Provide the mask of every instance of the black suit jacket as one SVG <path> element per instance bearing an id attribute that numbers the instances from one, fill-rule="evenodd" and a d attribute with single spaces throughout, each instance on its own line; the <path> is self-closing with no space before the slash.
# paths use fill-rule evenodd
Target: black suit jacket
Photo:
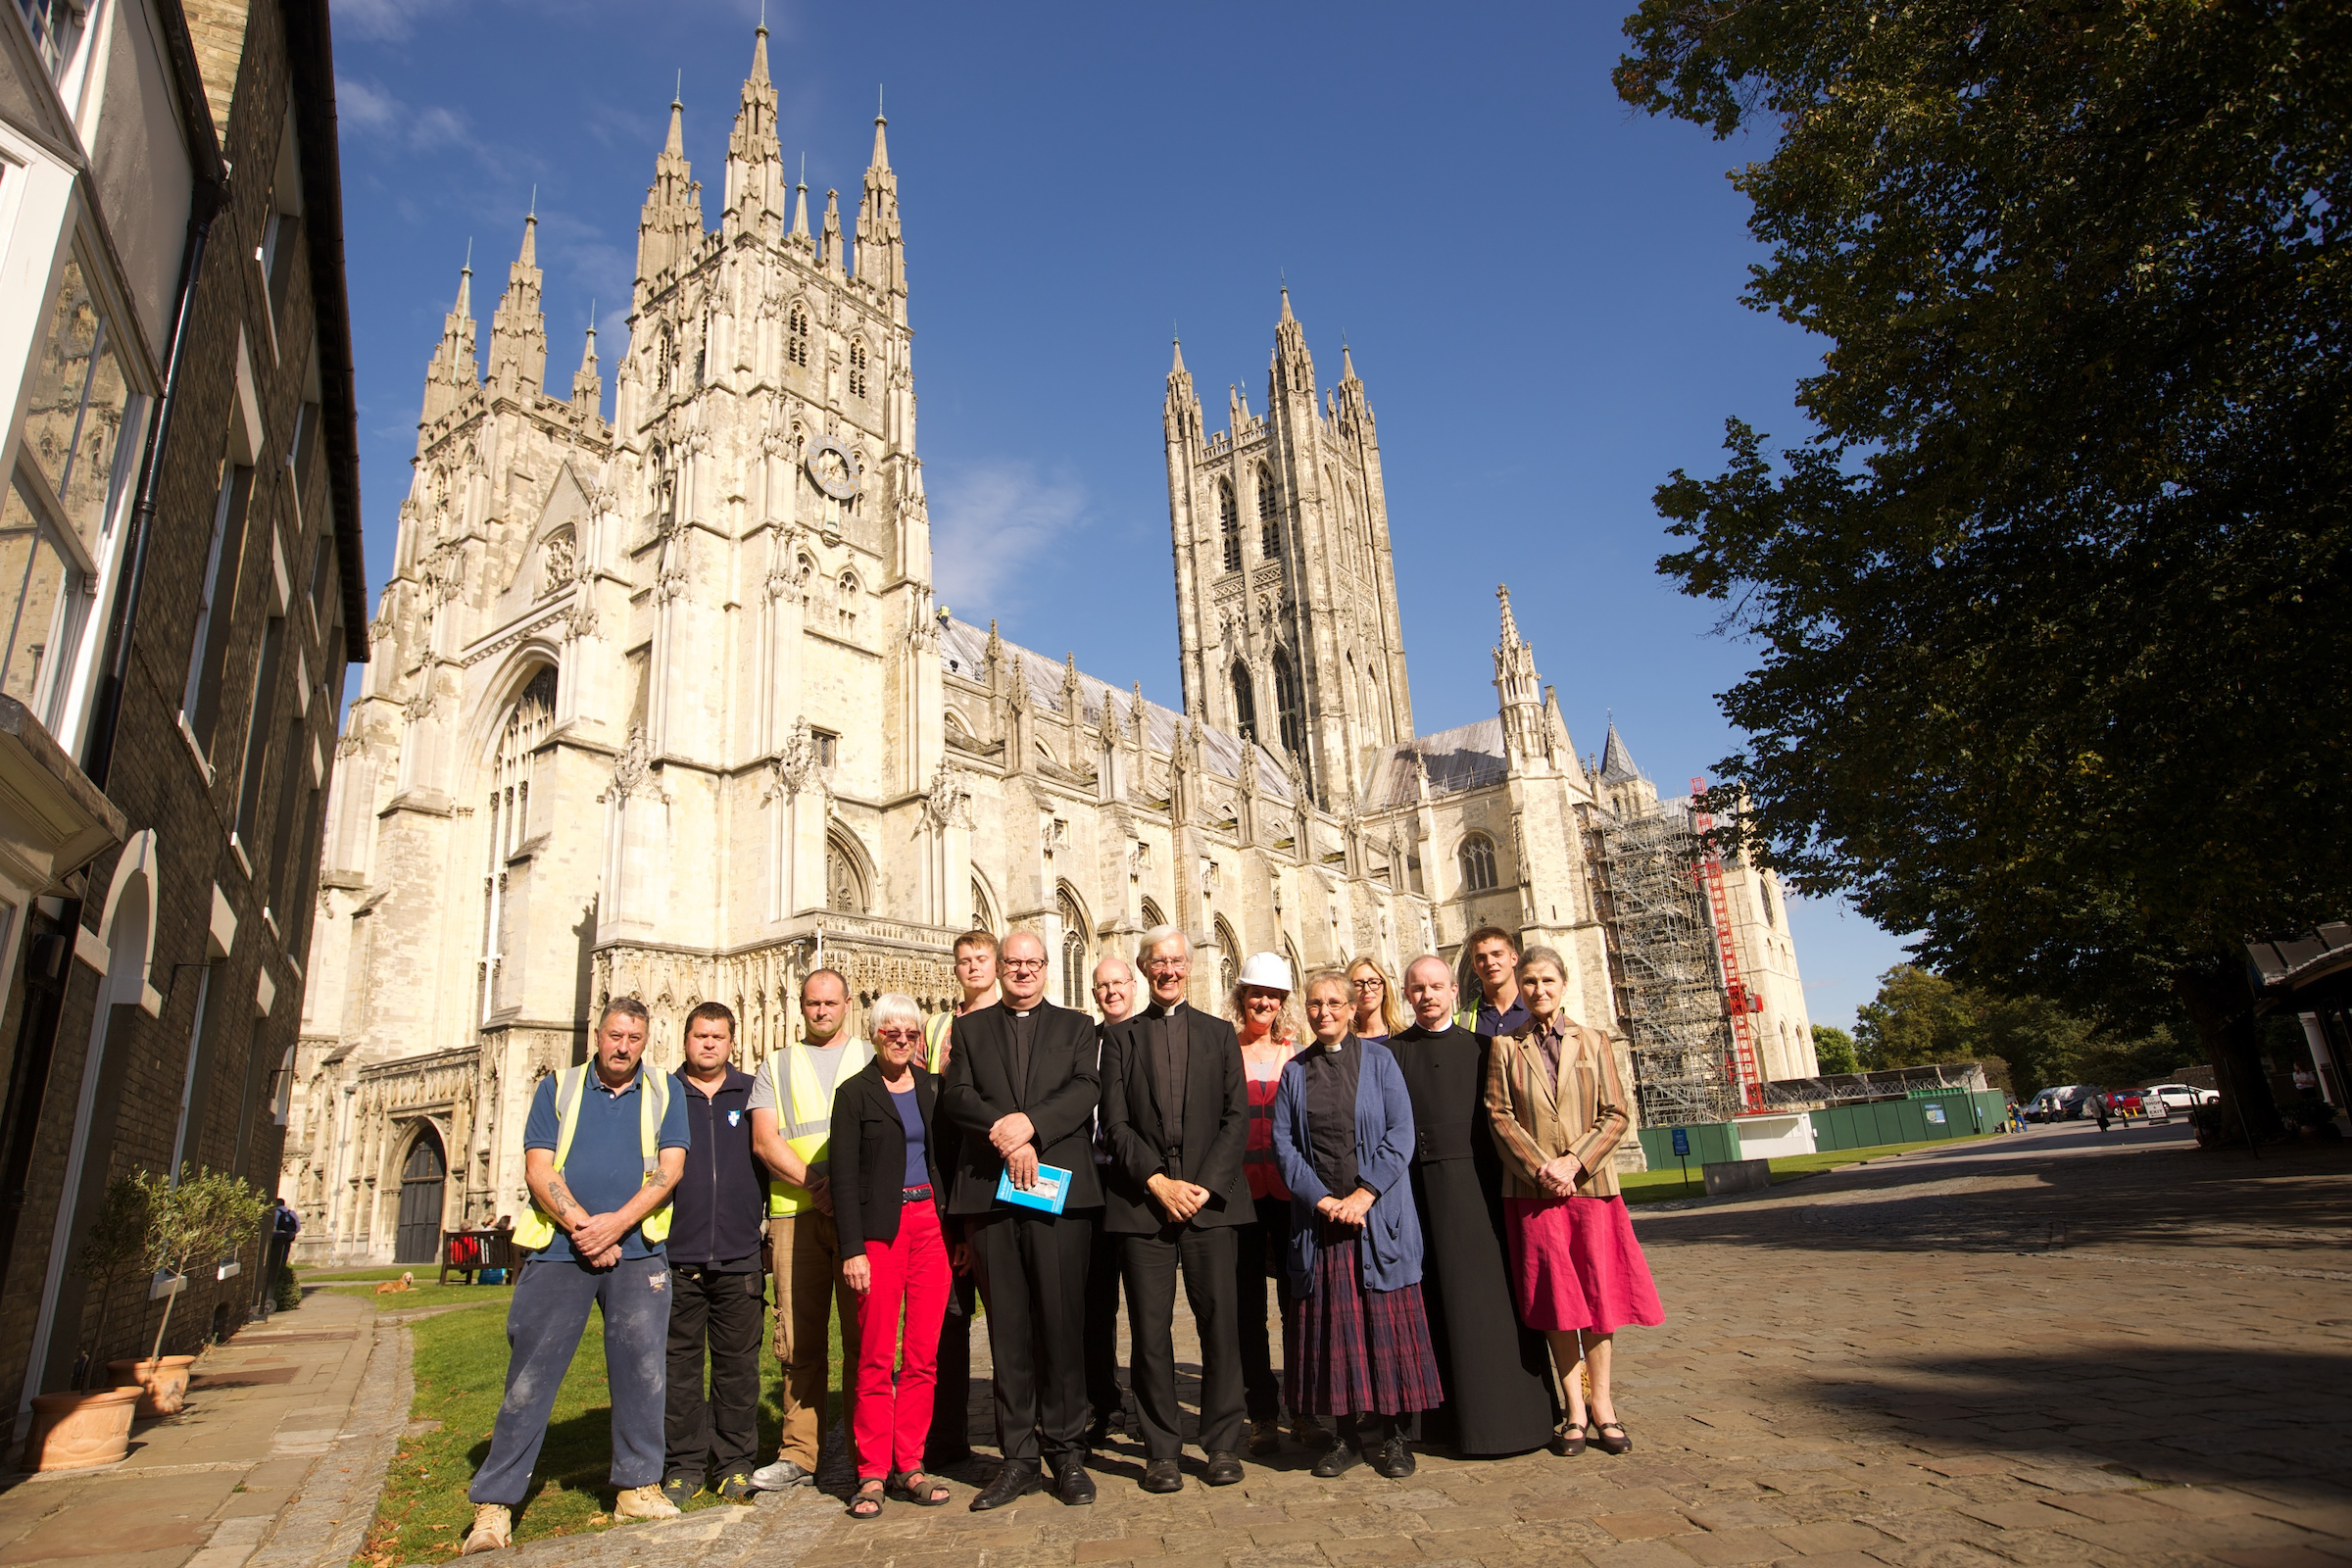
<path id="1" fill-rule="evenodd" d="M 890 1242 L 898 1236 L 906 1172 L 906 1143 L 904 1127 L 877 1059 L 869 1062 L 837 1090 L 832 1113 L 829 1175 L 840 1254 L 844 1258 L 861 1253 L 867 1241 Z M 935 1206 L 945 1220 L 941 1121 L 935 1114 L 940 1079 L 918 1065 L 911 1070 L 918 1113 L 925 1131 L 925 1159 Z"/>
<path id="2" fill-rule="evenodd" d="M 1041 1163 L 1064 1168 L 1072 1174 L 1064 1211 L 1100 1207 L 1103 1200 L 1093 1158 L 1090 1133 L 1100 1092 L 1095 1025 L 1088 1015 L 1040 1001 L 1035 1010 L 1035 1032 L 1027 1080 L 1016 1086 L 1010 1072 L 1010 1018 L 1002 1003 L 964 1014 L 955 1022 L 954 1045 L 941 1096 L 941 1112 L 956 1133 L 948 1213 L 970 1216 L 1012 1207 L 997 1203 L 995 1194 L 1004 1166 L 987 1134 L 997 1120 L 1017 1110 L 1029 1116 Z"/>
<path id="3" fill-rule="evenodd" d="M 1102 1121 L 1109 1153 L 1103 1228 L 1120 1234 L 1150 1234 L 1169 1221 L 1148 1193 L 1147 1178 L 1161 1173 L 1206 1188 L 1212 1196 L 1190 1223 L 1201 1227 L 1247 1224 L 1255 1218 L 1243 1164 L 1250 1120 L 1245 1067 L 1233 1025 L 1187 1005 L 1180 1015 L 1189 1031 L 1186 1082 L 1182 1085 L 1184 1141 L 1181 1149 L 1167 1150 L 1161 1108 L 1164 1094 L 1144 1014 L 1107 1026 L 1102 1054 Z"/>

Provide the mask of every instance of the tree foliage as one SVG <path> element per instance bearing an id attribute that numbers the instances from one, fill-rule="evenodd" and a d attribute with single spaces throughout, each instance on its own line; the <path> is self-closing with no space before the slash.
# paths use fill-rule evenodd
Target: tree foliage
<path id="1" fill-rule="evenodd" d="M 1841 0 L 1642 0 L 1615 82 L 1629 103 L 1728 134 L 1750 126 L 1771 136 L 1771 155 L 1733 172 L 1768 255 L 1745 299 L 1827 339 L 1822 370 L 1797 388 L 1812 435 L 1773 459 L 1761 434 L 1732 419 L 1722 475 L 1673 474 L 1656 499 L 1683 548 L 1660 565 L 1758 647 L 1758 664 L 1722 702 L 1750 742 L 1721 769 L 1749 807 L 1741 827 L 1808 894 L 1839 892 L 1955 979 L 2047 998 L 2113 1023 L 2145 1023 L 2185 1004 L 2228 1087 L 2268 1115 L 2241 975 L 2247 935 L 2339 916 L 2352 903 L 2352 807 L 2343 738 L 2352 724 L 2352 8 L 2333 0 L 2114 0 L 1998 5 L 1930 0 L 1894 7 Z"/>
<path id="2" fill-rule="evenodd" d="M 1861 1070 L 1856 1045 L 1852 1035 L 1846 1030 L 1831 1025 L 1813 1025 L 1812 1035 L 1819 1071 L 1825 1075 L 1851 1074 Z"/>
<path id="3" fill-rule="evenodd" d="M 1884 972 L 1876 999 L 1858 1008 L 1854 1045 L 1864 1067 L 1871 1070 L 1974 1061 L 2005 1066 L 2010 1088 L 2023 1097 L 2054 1084 L 2085 1082 L 2123 1088 L 2170 1077 L 2201 1054 L 2200 1044 L 2178 1017 L 2143 1031 L 2111 1031 L 2041 997 L 1998 994 L 1960 984 L 1919 965 L 1899 964 Z"/>
<path id="4" fill-rule="evenodd" d="M 258 1190 L 233 1174 L 184 1166 L 176 1184 L 167 1176 L 142 1172 L 133 1178 L 141 1189 L 146 1216 L 146 1258 L 149 1266 L 162 1274 L 184 1275 L 194 1266 L 227 1259 L 257 1232 L 269 1201 Z M 150 1355 L 160 1356 L 176 1296 L 166 1297 L 166 1307 Z"/>

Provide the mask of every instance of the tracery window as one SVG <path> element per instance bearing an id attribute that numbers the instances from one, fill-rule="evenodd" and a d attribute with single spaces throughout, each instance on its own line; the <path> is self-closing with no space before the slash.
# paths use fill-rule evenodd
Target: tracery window
<path id="1" fill-rule="evenodd" d="M 862 399 L 867 396 L 867 374 L 868 361 L 867 350 L 862 342 L 852 342 L 849 358 L 849 391 L 851 396 Z"/>
<path id="2" fill-rule="evenodd" d="M 1239 570 L 1242 565 L 1242 543 L 1237 505 L 1230 481 L 1219 480 L 1218 501 L 1220 528 L 1222 538 L 1224 569 L 1230 571 Z"/>
<path id="3" fill-rule="evenodd" d="M 1257 516 L 1259 521 L 1261 556 L 1267 559 L 1278 559 L 1282 548 L 1279 492 L 1270 469 L 1261 465 L 1257 469 Z"/>
<path id="4" fill-rule="evenodd" d="M 1231 676 L 1235 708 L 1235 727 L 1240 736 L 1247 741 L 1256 740 L 1253 685 L 1250 674 L 1246 663 L 1238 659 L 1232 667 Z"/>
<path id="5" fill-rule="evenodd" d="M 1482 833 L 1473 833 L 1464 840 L 1458 852 L 1464 894 L 1487 891 L 1496 886 L 1496 870 L 1494 850 L 1492 840 Z"/>
<path id="6" fill-rule="evenodd" d="M 829 836 L 826 843 L 826 906 L 834 911 L 861 915 L 868 911 L 868 900 L 864 878 L 856 857 L 839 839 Z"/>
<path id="7" fill-rule="evenodd" d="M 1281 739 L 1285 752 L 1298 759 L 1303 767 L 1308 761 L 1302 693 L 1286 650 L 1277 649 L 1272 656 Z"/>
<path id="8" fill-rule="evenodd" d="M 1056 907 L 1063 929 L 1060 946 L 1062 977 L 1062 1005 L 1083 1010 L 1091 1000 L 1086 917 L 1073 896 L 1065 886 L 1057 891 Z"/>
<path id="9" fill-rule="evenodd" d="M 1219 1003 L 1230 998 L 1238 981 L 1240 961 L 1239 939 L 1225 919 L 1220 916 L 1214 922 L 1213 933 L 1219 949 Z"/>
<path id="10" fill-rule="evenodd" d="M 805 368 L 808 362 L 809 320 L 805 307 L 795 304 L 789 314 L 786 346 L 786 359 L 794 366 Z"/>
<path id="11" fill-rule="evenodd" d="M 558 684 L 557 668 L 545 664 L 533 675 L 512 707 L 493 757 L 485 821 L 486 858 L 483 878 L 483 931 L 479 980 L 481 1016 L 484 1022 L 500 1004 L 500 973 L 505 946 L 502 931 L 509 859 L 527 838 L 529 789 L 537 749 L 552 726 Z"/>
<path id="12" fill-rule="evenodd" d="M 969 889 L 971 911 L 968 929 L 994 932 L 995 928 L 994 918 L 985 888 L 977 876 L 971 879 Z"/>

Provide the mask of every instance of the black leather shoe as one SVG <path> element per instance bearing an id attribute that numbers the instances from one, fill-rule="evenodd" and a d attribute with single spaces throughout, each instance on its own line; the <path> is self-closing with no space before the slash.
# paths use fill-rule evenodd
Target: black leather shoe
<path id="1" fill-rule="evenodd" d="M 1401 1437 L 1392 1437 L 1382 1446 L 1373 1464 L 1378 1474 L 1389 1479 L 1404 1479 L 1414 1474 L 1417 1464 L 1407 1440 Z"/>
<path id="2" fill-rule="evenodd" d="M 1149 1459 L 1140 1482 L 1141 1491 L 1152 1494 L 1174 1494 L 1182 1491 L 1183 1483 L 1179 1461 L 1174 1458 Z"/>
<path id="3" fill-rule="evenodd" d="M 1208 1454 L 1204 1478 L 1206 1485 L 1213 1487 L 1231 1486 L 1244 1480 L 1243 1463 L 1237 1454 L 1228 1451 Z"/>
<path id="4" fill-rule="evenodd" d="M 1064 1505 L 1073 1506 L 1092 1504 L 1097 1496 L 1096 1485 L 1086 1470 L 1083 1454 L 1071 1454 L 1062 1460 L 1056 1470 L 1054 1493 Z"/>
<path id="5" fill-rule="evenodd" d="M 973 1497 L 969 1506 L 971 1511 L 987 1511 L 1009 1504 L 1022 1496 L 1043 1490 L 1043 1479 L 1039 1465 L 1033 1461 L 1006 1460 L 988 1486 Z"/>
<path id="6" fill-rule="evenodd" d="M 1319 1457 L 1309 1473 L 1315 1477 L 1327 1479 L 1337 1477 L 1357 1463 L 1361 1457 L 1351 1444 L 1336 1444 Z"/>

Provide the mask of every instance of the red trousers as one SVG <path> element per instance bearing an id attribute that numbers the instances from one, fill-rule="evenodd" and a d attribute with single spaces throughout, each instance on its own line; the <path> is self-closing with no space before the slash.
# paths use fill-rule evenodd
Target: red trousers
<path id="1" fill-rule="evenodd" d="M 934 1403 L 937 1350 L 951 1285 L 951 1264 L 935 1205 L 928 1199 L 903 1205 L 898 1236 L 888 1244 L 869 1240 L 864 1249 L 871 1272 L 870 1288 L 858 1314 L 860 1342 L 858 1354 L 854 1423 L 860 1480 L 920 1470 Z"/>

